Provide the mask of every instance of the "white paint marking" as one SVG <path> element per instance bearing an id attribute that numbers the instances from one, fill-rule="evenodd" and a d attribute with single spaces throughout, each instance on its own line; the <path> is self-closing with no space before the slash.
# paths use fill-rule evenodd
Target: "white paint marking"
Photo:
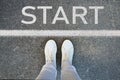
<path id="1" fill-rule="evenodd" d="M 105 37 L 109 36 L 107 37 L 111 36 L 109 37 L 113 36 L 116 37 L 120 37 L 120 30 L 0 30 L 0 34 L 1 38 L 3 36 L 9 36 L 7 37 L 11 36 L 16 37 L 22 36 L 20 37 L 26 36 L 27 38 L 27 36 L 31 37 L 35 36 L 38 37 L 53 36 L 59 37 L 68 36 L 68 37 L 75 36 L 81 36 L 85 37 L 83 36 L 87 37 L 102 36 L 107 36 Z"/>

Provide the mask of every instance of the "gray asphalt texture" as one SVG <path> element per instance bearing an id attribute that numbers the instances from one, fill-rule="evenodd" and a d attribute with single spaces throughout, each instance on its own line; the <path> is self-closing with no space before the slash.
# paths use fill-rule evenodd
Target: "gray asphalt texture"
<path id="1" fill-rule="evenodd" d="M 0 79 L 35 79 L 39 73 L 42 67 L 45 63 L 44 52 L 44 47 L 46 42 L 50 39 L 54 39 L 56 42 L 58 46 L 57 59 L 57 67 L 58 73 L 57 80 L 60 80 L 61 60 L 61 48 L 62 42 L 66 39 L 70 39 L 73 43 L 75 48 L 75 52 L 73 62 L 73 64 L 76 68 L 82 80 L 120 80 L 120 37 L 52 37 L 48 36 L 50 37 L 0 37 Z M 119 30 L 120 28 L 120 0 L 0 0 L 0 29 L 3 30 L 15 30 L 13 29 L 23 30 L 27 29 L 32 30 L 30 29 L 39 30 L 91 30 Z M 78 24 L 65 24 L 64 22 L 60 21 L 59 21 L 55 24 L 51 24 L 51 20 L 52 20 L 55 14 L 58 7 L 59 6 L 63 6 L 68 17 L 71 22 L 72 6 L 83 6 L 87 8 L 88 10 L 88 14 L 86 18 L 89 23 L 90 24 L 83 24 L 83 22 L 79 19 L 77 23 Z M 29 25 L 22 24 L 21 21 L 23 19 L 31 20 L 30 19 L 23 16 L 21 12 L 22 8 L 25 6 L 31 6 L 30 5 L 35 7 L 40 6 L 53 6 L 54 8 L 53 10 L 49 11 L 47 24 L 42 24 L 42 11 L 38 10 L 33 11 L 29 11 L 29 12 L 34 13 L 37 17 L 37 22 L 33 24 Z M 89 6 L 104 6 L 105 8 L 104 10 L 99 12 L 99 24 L 94 24 L 94 16 L 93 12 L 88 9 Z"/>

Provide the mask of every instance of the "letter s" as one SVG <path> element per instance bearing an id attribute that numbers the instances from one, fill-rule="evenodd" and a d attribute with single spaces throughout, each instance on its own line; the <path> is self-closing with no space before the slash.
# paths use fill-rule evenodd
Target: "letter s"
<path id="1" fill-rule="evenodd" d="M 36 22 L 36 16 L 32 14 L 26 12 L 27 9 L 30 9 L 35 10 L 35 7 L 29 6 L 27 6 L 22 9 L 22 13 L 25 17 L 26 16 L 34 18 L 30 21 L 21 20 L 21 23 L 26 24 L 32 24 Z"/>

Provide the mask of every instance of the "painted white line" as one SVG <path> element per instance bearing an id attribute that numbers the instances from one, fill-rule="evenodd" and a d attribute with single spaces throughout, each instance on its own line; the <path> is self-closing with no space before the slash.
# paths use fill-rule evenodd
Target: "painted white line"
<path id="1" fill-rule="evenodd" d="M 67 36 L 69 37 L 74 36 L 84 36 L 88 37 L 101 36 L 111 36 L 120 37 L 120 30 L 0 30 L 0 36 L 11 36 L 15 37 L 19 36 L 17 37 L 22 36 L 31 36 L 29 37 L 35 36 L 40 37 L 38 36 L 42 37 L 49 36 L 54 36 L 58 37 Z"/>

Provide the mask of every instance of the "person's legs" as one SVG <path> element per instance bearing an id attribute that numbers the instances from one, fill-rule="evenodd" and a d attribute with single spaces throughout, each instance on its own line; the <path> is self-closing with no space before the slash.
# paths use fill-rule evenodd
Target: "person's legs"
<path id="1" fill-rule="evenodd" d="M 46 63 L 43 67 L 41 71 L 36 79 L 37 80 L 56 80 L 57 73 L 56 66 L 56 57 L 57 47 L 55 41 L 51 40 L 50 40 L 46 43 L 45 50 L 45 57 Z"/>
<path id="2" fill-rule="evenodd" d="M 52 65 L 54 64 L 48 63 L 44 65 L 41 71 L 36 79 L 37 80 L 56 80 L 57 73 L 56 68 Z"/>
<path id="3" fill-rule="evenodd" d="M 81 80 L 75 68 L 72 64 L 73 54 L 74 52 L 74 48 L 72 42 L 68 40 L 66 40 L 63 42 L 62 49 L 62 65 L 61 76 L 61 80 Z"/>

